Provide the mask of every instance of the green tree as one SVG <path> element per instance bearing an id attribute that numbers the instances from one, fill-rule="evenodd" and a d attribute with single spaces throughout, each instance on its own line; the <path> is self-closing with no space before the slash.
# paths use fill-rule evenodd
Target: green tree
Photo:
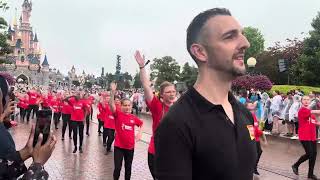
<path id="1" fill-rule="evenodd" d="M 250 47 L 246 50 L 245 57 L 245 62 L 248 58 L 252 57 L 255 57 L 259 54 L 264 51 L 264 43 L 265 41 L 263 36 L 259 29 L 252 27 L 249 26 L 244 28 L 244 34 L 250 43 Z"/>
<path id="2" fill-rule="evenodd" d="M 188 88 L 192 87 L 193 85 L 196 81 L 198 73 L 198 69 L 194 66 L 190 66 L 188 62 L 186 62 L 183 67 L 182 70 L 181 74 L 180 75 L 180 81 L 185 82 Z"/>
<path id="3" fill-rule="evenodd" d="M 84 84 L 84 87 L 89 89 L 92 88 L 92 84 L 93 85 L 90 81 L 86 81 Z"/>
<path id="4" fill-rule="evenodd" d="M 127 72 L 121 74 L 120 73 L 119 78 L 117 82 L 118 85 L 117 86 L 119 90 L 128 89 L 130 88 L 130 83 L 132 80 L 132 76 Z"/>
<path id="5" fill-rule="evenodd" d="M 142 84 L 140 80 L 140 76 L 138 72 L 137 72 L 134 77 L 134 82 L 133 87 L 137 89 L 142 87 Z"/>
<path id="6" fill-rule="evenodd" d="M 9 7 L 6 1 L 4 0 L 0 0 L 0 9 L 2 9 L 4 11 L 9 9 Z"/>
<path id="7" fill-rule="evenodd" d="M 0 17 L 0 30 L 4 31 L 0 33 L 0 56 L 1 56 L 11 53 L 12 51 L 9 44 L 7 42 L 8 35 L 4 30 L 5 29 L 7 28 L 7 22 L 3 19 L 5 18 Z M 1 1 L 0 3 L 1 5 Z"/>
<path id="8" fill-rule="evenodd" d="M 76 80 L 75 80 L 71 82 L 73 83 L 72 84 L 78 87 L 79 85 L 80 87 L 80 82 Z"/>
<path id="9" fill-rule="evenodd" d="M 292 69 L 294 73 L 295 76 L 297 76 L 300 84 L 312 86 L 319 86 L 320 84 L 319 70 L 320 68 L 320 13 L 319 11 L 317 15 L 312 21 L 311 25 L 313 29 L 309 33 L 310 36 L 305 39 L 304 42 L 302 53 L 302 55 L 298 57 L 298 59 L 297 63 L 293 65 Z"/>
<path id="10" fill-rule="evenodd" d="M 151 80 L 156 79 L 156 81 L 155 85 L 158 86 L 164 81 L 174 82 L 175 80 L 179 80 L 180 68 L 180 67 L 176 60 L 170 56 L 166 56 L 160 59 L 156 58 L 153 61 L 153 62 L 150 67 L 152 72 L 151 73 Z"/>

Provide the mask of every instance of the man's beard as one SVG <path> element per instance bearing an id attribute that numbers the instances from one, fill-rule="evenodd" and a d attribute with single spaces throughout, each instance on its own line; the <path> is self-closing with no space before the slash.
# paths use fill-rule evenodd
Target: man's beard
<path id="1" fill-rule="evenodd" d="M 246 74 L 246 69 L 241 69 L 233 67 L 232 66 L 231 72 L 232 76 L 236 78 L 237 77 L 242 76 Z"/>

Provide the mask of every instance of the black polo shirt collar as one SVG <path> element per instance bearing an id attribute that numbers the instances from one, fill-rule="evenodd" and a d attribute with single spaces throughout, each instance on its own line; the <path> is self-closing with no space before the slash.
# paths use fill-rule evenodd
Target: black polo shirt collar
<path id="1" fill-rule="evenodd" d="M 212 111 L 214 109 L 221 109 L 222 107 L 222 105 L 220 104 L 214 104 L 209 101 L 204 97 L 193 87 L 188 91 L 189 95 L 194 103 L 195 103 L 198 108 L 200 112 L 200 113 L 204 113 Z M 229 90 L 228 95 L 228 99 L 233 108 L 235 108 L 237 105 L 237 101 L 231 92 Z"/>

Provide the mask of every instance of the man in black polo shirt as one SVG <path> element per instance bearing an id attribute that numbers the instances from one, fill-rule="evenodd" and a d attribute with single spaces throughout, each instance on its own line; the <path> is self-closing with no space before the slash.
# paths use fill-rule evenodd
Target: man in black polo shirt
<path id="1" fill-rule="evenodd" d="M 199 71 L 198 77 L 194 87 L 188 90 L 172 107 L 163 119 L 156 132 L 155 139 L 156 152 L 155 157 L 156 161 L 155 165 L 157 179 L 162 180 L 234 180 L 252 180 L 256 157 L 255 145 L 253 127 L 253 118 L 246 108 L 238 102 L 230 92 L 231 85 L 231 81 L 238 76 L 245 74 L 244 55 L 245 51 L 250 45 L 246 38 L 242 33 L 242 28 L 238 22 L 233 18 L 227 9 L 217 8 L 202 12 L 193 19 L 187 30 L 187 47 L 188 51 L 197 64 Z"/>

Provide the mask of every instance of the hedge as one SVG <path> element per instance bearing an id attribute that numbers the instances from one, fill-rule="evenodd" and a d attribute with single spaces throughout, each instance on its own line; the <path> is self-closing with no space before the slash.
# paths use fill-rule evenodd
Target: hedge
<path id="1" fill-rule="evenodd" d="M 312 91 L 316 92 L 320 92 L 320 87 L 303 86 L 287 85 L 273 85 L 272 89 L 270 90 L 271 92 L 277 90 L 281 92 L 282 93 L 286 93 L 290 91 L 290 90 L 294 90 L 299 89 L 305 93 L 303 94 L 308 94 Z"/>

